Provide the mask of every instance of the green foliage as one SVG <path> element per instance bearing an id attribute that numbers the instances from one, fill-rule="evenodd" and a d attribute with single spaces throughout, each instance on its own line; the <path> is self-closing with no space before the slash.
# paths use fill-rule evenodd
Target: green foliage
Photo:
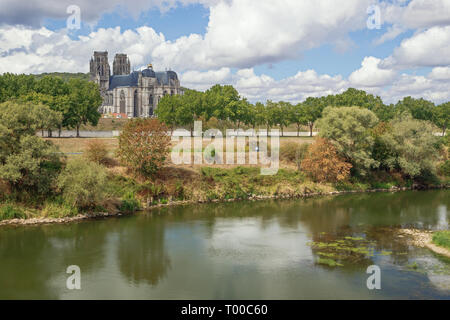
<path id="1" fill-rule="evenodd" d="M 70 79 L 68 83 L 69 89 L 69 109 L 67 113 L 66 125 L 69 127 L 76 128 L 77 133 L 77 137 L 79 137 L 79 129 L 82 124 L 86 125 L 88 123 L 94 126 L 97 125 L 101 115 L 98 110 L 102 102 L 102 98 L 99 91 L 98 85 L 92 82 L 88 82 L 78 79 Z"/>
<path id="2" fill-rule="evenodd" d="M 359 173 L 366 174 L 369 169 L 378 167 L 379 163 L 372 158 L 372 148 L 374 144 L 374 137 L 370 134 L 370 130 L 378 123 L 378 119 L 374 113 L 366 109 L 358 107 L 342 107 L 338 108 L 328 107 L 323 112 L 323 118 L 319 120 L 320 136 L 325 138 L 331 141 L 339 153 L 343 155 L 348 161 L 352 163 L 353 167 Z"/>
<path id="3" fill-rule="evenodd" d="M 81 209 L 90 209 L 94 208 L 102 202 L 105 198 L 105 188 L 107 177 L 105 169 L 99 164 L 91 162 L 87 162 L 82 159 L 76 159 L 68 162 L 66 166 L 58 178 L 57 185 L 62 194 L 64 201 L 68 204 Z"/>
<path id="4" fill-rule="evenodd" d="M 35 79 L 39 80 L 43 78 L 44 77 L 56 77 L 60 78 L 66 82 L 74 78 L 89 81 L 90 77 L 90 73 L 77 73 L 57 72 L 54 72 L 50 73 L 45 73 L 34 75 Z"/>
<path id="5" fill-rule="evenodd" d="M 35 136 L 35 131 L 40 128 L 47 127 L 53 122 L 61 119 L 59 114 L 42 105 L 20 104 L 7 102 L 0 105 L 0 178 L 8 182 L 15 191 L 24 191 L 35 192 L 39 194 L 46 194 L 51 190 L 53 182 L 60 170 L 61 166 L 57 148 L 50 142 Z"/>
<path id="6" fill-rule="evenodd" d="M 436 148 L 436 143 L 438 139 L 433 133 L 433 127 L 429 122 L 413 119 L 408 114 L 403 114 L 390 122 L 391 129 L 381 136 L 382 141 L 390 151 L 388 156 L 382 162 L 391 169 L 400 169 L 404 173 L 414 178 L 421 176 L 426 176 L 435 172 L 435 163 L 439 154 Z"/>
<path id="7" fill-rule="evenodd" d="M 450 102 L 448 102 L 440 105 L 434 108 L 433 111 L 432 119 L 433 123 L 437 126 L 442 130 L 442 134 L 445 135 L 447 129 L 450 123 Z"/>
<path id="8" fill-rule="evenodd" d="M 435 108 L 435 104 L 422 98 L 418 99 L 415 99 L 411 97 L 406 97 L 397 103 L 395 107 L 397 116 L 398 115 L 405 112 L 405 111 L 410 113 L 414 119 L 422 120 L 431 121 L 433 116 L 433 109 Z"/>
<path id="9" fill-rule="evenodd" d="M 441 164 L 439 168 L 440 173 L 445 176 L 450 177 L 450 160 L 447 160 Z"/>
<path id="10" fill-rule="evenodd" d="M 9 204 L 5 204 L 0 206 L 0 222 L 1 220 L 12 219 L 24 219 L 27 217 L 26 216 L 25 212 L 21 209 L 13 205 Z"/>
<path id="11" fill-rule="evenodd" d="M 447 231 L 438 231 L 433 233 L 432 242 L 439 246 L 441 246 L 450 249 L 450 231 L 446 230 Z"/>
<path id="12" fill-rule="evenodd" d="M 45 201 L 44 205 L 41 212 L 42 216 L 53 218 L 59 218 L 75 216 L 79 213 L 78 208 L 66 203 L 61 197 L 58 197 L 54 199 L 49 199 Z"/>
<path id="13" fill-rule="evenodd" d="M 103 101 L 97 85 L 92 82 L 87 81 L 84 76 L 73 75 L 61 77 L 49 74 L 37 76 L 29 75 L 16 75 L 7 73 L 0 76 L 0 102 L 11 100 L 20 103 L 30 102 L 29 103 L 48 105 L 52 110 L 59 112 L 62 116 L 62 122 L 57 122 L 57 128 L 61 130 L 61 127 L 76 128 L 78 133 L 80 124 L 89 124 L 96 125 L 100 117 L 98 109 Z M 54 123 L 50 125 L 48 124 L 39 129 L 47 129 L 51 134 L 51 130 L 55 127 Z"/>
<path id="14" fill-rule="evenodd" d="M 131 213 L 139 210 L 140 208 L 140 204 L 138 200 L 136 198 L 135 194 L 131 192 L 128 192 L 123 198 L 120 207 L 120 211 L 126 213 Z"/>

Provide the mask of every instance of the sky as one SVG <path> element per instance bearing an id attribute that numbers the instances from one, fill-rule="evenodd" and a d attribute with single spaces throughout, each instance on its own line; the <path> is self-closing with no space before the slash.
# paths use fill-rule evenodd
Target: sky
<path id="1" fill-rule="evenodd" d="M 394 103 L 406 96 L 421 97 L 439 103 L 450 100 L 450 0 L 178 0 L 0 0 L 0 73 L 88 72 L 90 59 L 94 51 L 108 51 L 111 67 L 115 53 L 128 53 L 133 70 L 139 70 L 151 62 L 157 71 L 169 69 L 176 71 L 183 87 L 204 91 L 215 84 L 232 84 L 245 97 L 253 102 L 266 100 L 300 102 L 307 98 L 340 93 L 351 87 L 363 90 L 382 97 L 385 103 Z"/>

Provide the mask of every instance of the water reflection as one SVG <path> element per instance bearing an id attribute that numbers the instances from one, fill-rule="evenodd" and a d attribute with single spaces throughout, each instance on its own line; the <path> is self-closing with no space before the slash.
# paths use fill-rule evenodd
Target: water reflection
<path id="1" fill-rule="evenodd" d="M 393 232 L 393 228 L 408 227 L 435 229 L 449 229 L 449 191 L 442 191 L 359 194 L 280 201 L 235 202 L 220 204 L 192 205 L 157 209 L 130 217 L 85 222 L 76 224 L 29 227 L 8 227 L 0 229 L 0 298 L 83 299 L 98 298 L 166 299 L 299 299 L 323 298 L 338 299 L 351 298 L 366 299 L 389 298 L 450 298 L 450 293 L 445 284 L 450 282 L 450 262 L 428 251 L 410 246 Z M 366 267 L 372 264 L 380 265 L 383 271 L 383 289 L 377 293 L 366 289 Z M 67 265 L 78 264 L 82 271 L 82 291 L 69 291 L 65 287 Z M 332 258 L 343 266 L 330 266 L 320 260 Z M 310 243 L 322 244 L 321 248 Z"/>
<path id="2" fill-rule="evenodd" d="M 165 239 L 165 223 L 163 219 L 149 215 L 140 219 L 138 225 L 132 220 L 125 220 L 119 232 L 118 251 L 118 257 L 120 270 L 125 277 L 136 284 L 143 282 L 153 285 L 157 285 L 162 278 L 166 276 L 170 265 L 170 258 L 168 257 L 164 243 Z"/>

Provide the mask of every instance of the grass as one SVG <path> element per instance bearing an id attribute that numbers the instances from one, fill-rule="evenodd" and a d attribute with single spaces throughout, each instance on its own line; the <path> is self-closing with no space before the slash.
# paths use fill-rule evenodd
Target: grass
<path id="1" fill-rule="evenodd" d="M 7 203 L 0 206 L 0 222 L 1 220 L 14 219 L 24 219 L 27 217 L 25 211 L 21 208 L 16 205 Z"/>
<path id="2" fill-rule="evenodd" d="M 445 248 L 450 249 L 450 231 L 446 230 L 447 231 L 438 231 L 433 233 L 432 242 L 437 245 Z"/>

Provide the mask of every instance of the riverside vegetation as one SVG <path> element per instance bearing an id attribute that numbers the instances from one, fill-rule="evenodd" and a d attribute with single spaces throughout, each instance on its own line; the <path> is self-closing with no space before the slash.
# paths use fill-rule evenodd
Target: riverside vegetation
<path id="1" fill-rule="evenodd" d="M 310 144 L 291 142 L 281 145 L 280 154 L 282 166 L 274 176 L 262 176 L 257 166 L 200 166 L 196 167 L 171 165 L 168 160 L 171 147 L 170 138 L 165 133 L 175 125 L 190 125 L 192 120 L 205 118 L 210 125 L 220 120 L 234 122 L 238 128 L 242 124 L 259 124 L 245 120 L 248 113 L 238 113 L 245 100 L 237 98 L 233 88 L 228 86 L 216 86 L 204 93 L 190 92 L 183 97 L 166 97 L 161 100 L 159 119 L 135 119 L 127 122 L 119 139 L 117 151 L 112 155 L 100 140 L 90 142 L 81 160 L 65 157 L 51 141 L 36 137 L 36 131 L 72 126 L 78 127 L 84 123 L 96 124 L 100 116 L 96 111 L 100 102 L 93 89 L 81 80 L 69 80 L 69 84 L 45 76 L 37 84 L 33 80 L 28 89 L 0 105 L 0 220 L 19 218 L 54 217 L 70 217 L 93 212 L 128 213 L 153 205 L 163 205 L 175 202 L 199 202 L 276 197 L 294 197 L 338 191 L 440 186 L 449 185 L 450 168 L 448 155 L 449 137 L 437 137 L 432 133 L 436 126 L 431 121 L 420 119 L 416 101 L 404 100 L 405 107 L 397 108 L 392 116 L 384 117 L 378 104 L 355 106 L 333 105 L 323 108 L 327 100 L 308 100 L 307 107 L 316 110 L 316 118 L 307 117 L 297 123 L 320 128 L 320 136 Z M 292 123 L 275 117 L 283 112 L 276 105 L 259 106 L 265 115 L 260 119 L 269 127 L 275 124 L 284 127 Z M 60 93 L 43 92 L 59 86 L 65 88 L 63 109 L 58 109 Z M 343 97 L 357 97 L 361 101 L 361 92 L 351 89 L 346 93 L 333 99 L 338 102 Z M 182 123 L 169 115 L 192 115 Z M 432 115 L 440 113 L 427 104 L 422 104 Z M 2 92 L 10 93 L 4 75 Z M 206 109 L 205 101 L 211 103 L 212 109 Z M 32 90 L 33 86 L 40 88 L 40 94 Z M 224 114 L 218 114 L 218 109 L 223 109 Z M 446 126 L 445 118 L 440 124 Z"/>

